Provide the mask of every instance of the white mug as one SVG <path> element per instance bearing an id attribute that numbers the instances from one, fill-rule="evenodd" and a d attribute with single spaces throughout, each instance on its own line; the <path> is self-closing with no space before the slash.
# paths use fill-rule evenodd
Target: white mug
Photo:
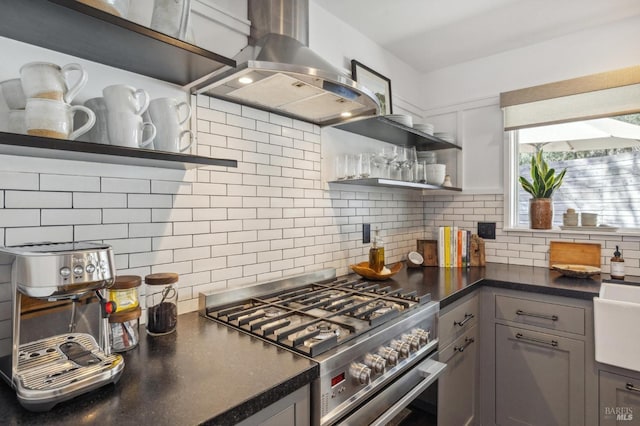
<path id="1" fill-rule="evenodd" d="M 194 134 L 189 130 L 183 130 L 181 125 L 188 121 L 191 115 L 191 107 L 185 102 L 179 102 L 175 99 L 171 98 L 159 98 L 150 102 L 148 112 L 151 120 L 157 128 L 157 134 L 154 143 L 154 149 L 159 150 L 173 152 L 183 152 L 190 148 L 194 139 Z M 187 144 L 181 147 L 182 141 L 186 135 L 189 135 L 189 140 Z"/>
<path id="2" fill-rule="evenodd" d="M 127 112 L 108 112 L 107 119 L 108 137 L 111 144 L 133 148 L 144 148 L 151 144 L 156 135 L 156 129 L 152 122 L 143 122 L 142 116 Z M 145 129 L 149 129 L 149 136 L 143 140 L 143 134 Z"/>
<path id="3" fill-rule="evenodd" d="M 79 1 L 93 7 L 103 11 L 123 18 L 127 18 L 128 13 L 130 4 L 130 0 L 77 0 Z"/>
<path id="4" fill-rule="evenodd" d="M 104 144 L 109 144 L 107 118 L 107 109 L 105 101 L 103 97 L 97 97 L 85 101 L 84 105 L 93 111 L 96 117 L 96 123 L 89 131 L 79 139 L 83 141 Z"/>
<path id="5" fill-rule="evenodd" d="M 87 132 L 95 124 L 95 114 L 89 109 L 80 105 L 76 105 L 72 106 L 56 100 L 36 98 L 28 98 L 26 107 L 25 119 L 27 134 L 37 136 L 53 138 L 74 140 L 79 136 Z M 73 130 L 74 115 L 79 111 L 84 112 L 88 118 L 87 122 L 77 130 Z"/>
<path id="6" fill-rule="evenodd" d="M 103 94 L 109 113 L 131 113 L 137 115 L 142 115 L 147 109 L 149 105 L 149 95 L 144 89 L 136 89 L 127 85 L 114 85 L 103 88 Z"/>
<path id="7" fill-rule="evenodd" d="M 20 70 L 22 85 L 26 98 L 38 98 L 51 99 L 64 102 L 69 104 L 87 83 L 88 75 L 82 66 L 74 63 L 66 65 L 62 68 L 55 64 L 42 62 L 32 62 L 22 66 Z M 72 85 L 69 84 L 67 79 L 69 74 L 74 71 L 79 72 L 81 77 Z"/>
<path id="8" fill-rule="evenodd" d="M 21 110 L 25 109 L 26 105 L 26 98 L 22 87 L 22 83 L 20 79 L 16 78 L 0 82 L 0 90 L 7 105 L 10 110 Z"/>
<path id="9" fill-rule="evenodd" d="M 25 115 L 26 112 L 23 108 L 18 110 L 10 110 L 8 113 L 8 122 L 7 124 L 8 132 L 12 133 L 21 134 L 27 134 Z"/>

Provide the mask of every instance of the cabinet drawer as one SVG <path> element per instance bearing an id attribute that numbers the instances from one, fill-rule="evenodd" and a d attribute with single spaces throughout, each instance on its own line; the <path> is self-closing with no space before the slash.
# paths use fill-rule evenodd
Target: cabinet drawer
<path id="1" fill-rule="evenodd" d="M 572 306 L 549 303 L 541 301 L 496 295 L 495 312 L 496 319 L 502 319 L 519 323 L 537 326 L 542 328 L 584 335 L 585 333 L 585 313 L 584 308 Z"/>
<path id="2" fill-rule="evenodd" d="M 476 326 L 472 326 L 469 329 L 448 345 L 442 349 L 439 349 L 439 361 L 446 363 L 453 361 L 457 358 L 462 358 L 469 353 L 475 353 L 475 350 L 478 344 L 478 334 Z"/>
<path id="3" fill-rule="evenodd" d="M 461 303 L 461 304 L 440 315 L 439 320 L 438 332 L 439 346 L 444 347 L 453 341 L 457 337 L 477 323 L 478 317 L 478 298 L 476 294 L 470 299 Z"/>

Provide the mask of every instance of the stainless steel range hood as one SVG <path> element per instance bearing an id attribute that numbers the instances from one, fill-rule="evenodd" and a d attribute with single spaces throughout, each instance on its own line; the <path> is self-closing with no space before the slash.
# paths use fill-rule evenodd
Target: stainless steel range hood
<path id="1" fill-rule="evenodd" d="M 335 68 L 308 48 L 308 19 L 309 7 L 308 0 L 248 0 L 249 18 L 252 23 L 249 45 L 234 58 L 239 65 L 233 69 L 212 74 L 199 82 L 194 88 L 196 92 L 288 116 L 321 125 L 331 125 L 357 116 L 376 115 L 380 108 L 377 100 L 372 93 Z"/>

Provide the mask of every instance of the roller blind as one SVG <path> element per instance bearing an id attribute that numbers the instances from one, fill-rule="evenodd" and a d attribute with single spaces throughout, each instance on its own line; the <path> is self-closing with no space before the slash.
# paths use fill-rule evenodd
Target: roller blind
<path id="1" fill-rule="evenodd" d="M 640 112 L 640 65 L 627 68 L 533 87 L 502 93 L 500 97 L 504 115 L 504 126 L 506 130 L 595 118 L 635 113 Z"/>

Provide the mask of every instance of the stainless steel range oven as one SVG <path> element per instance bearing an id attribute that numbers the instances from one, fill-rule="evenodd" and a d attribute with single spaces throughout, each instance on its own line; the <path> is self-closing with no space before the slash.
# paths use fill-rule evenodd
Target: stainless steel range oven
<path id="1" fill-rule="evenodd" d="M 312 424 L 321 426 L 337 424 L 385 424 L 392 419 L 426 389 L 433 385 L 446 366 L 437 361 L 436 319 L 439 305 L 431 300 L 429 295 L 419 295 L 382 282 L 368 282 L 354 275 L 336 279 L 334 268 L 310 274 L 223 292 L 200 294 L 200 311 L 203 315 L 308 357 L 319 363 L 321 376 L 312 383 Z"/>

